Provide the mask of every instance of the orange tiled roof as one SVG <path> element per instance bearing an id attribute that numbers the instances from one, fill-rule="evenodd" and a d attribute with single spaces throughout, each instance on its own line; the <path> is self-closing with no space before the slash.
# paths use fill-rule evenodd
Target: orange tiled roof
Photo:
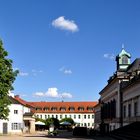
<path id="1" fill-rule="evenodd" d="M 15 99 L 20 103 L 25 106 L 30 107 L 35 107 L 33 105 L 26 101 L 22 99 L 17 95 L 13 98 Z"/>
<path id="2" fill-rule="evenodd" d="M 34 112 L 39 113 L 89 113 L 94 112 L 94 106 L 98 103 L 96 102 L 29 102 L 30 104 L 31 105 L 35 107 L 37 109 L 35 110 L 34 111 Z M 83 111 L 82 109 L 83 107 L 84 109 Z M 93 109 L 88 109 L 91 108 Z M 73 109 L 74 107 L 74 111 Z M 81 108 L 81 111 L 80 109 Z"/>

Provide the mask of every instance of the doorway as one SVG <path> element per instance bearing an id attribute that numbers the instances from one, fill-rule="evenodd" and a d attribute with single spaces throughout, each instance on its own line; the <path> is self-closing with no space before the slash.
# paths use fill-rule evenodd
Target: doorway
<path id="1" fill-rule="evenodd" d="M 8 131 L 8 124 L 7 123 L 3 123 L 3 134 L 7 134 L 8 133 L 7 129 Z"/>

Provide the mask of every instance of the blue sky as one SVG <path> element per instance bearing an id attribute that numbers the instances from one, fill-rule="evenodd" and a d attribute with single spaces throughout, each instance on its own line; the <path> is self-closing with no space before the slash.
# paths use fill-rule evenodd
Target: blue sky
<path id="1" fill-rule="evenodd" d="M 14 84 L 14 93 L 20 95 L 23 99 L 31 101 L 61 101 L 62 99 L 65 101 L 93 101 L 98 100 L 99 96 L 98 93 L 107 83 L 109 76 L 111 76 L 116 69 L 116 64 L 114 58 L 121 50 L 122 43 L 125 47 L 125 48 L 132 56 L 131 61 L 140 56 L 139 52 L 140 40 L 140 0 L 61 0 L 0 0 L 0 38 L 3 40 L 5 49 L 9 52 L 9 56 L 13 61 L 13 68 L 21 70 Z"/>

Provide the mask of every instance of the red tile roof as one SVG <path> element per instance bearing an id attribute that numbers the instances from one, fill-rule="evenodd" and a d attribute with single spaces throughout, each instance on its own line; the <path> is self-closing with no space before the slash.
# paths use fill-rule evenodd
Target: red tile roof
<path id="1" fill-rule="evenodd" d="M 38 113 L 89 113 L 94 112 L 94 107 L 97 103 L 98 102 L 29 102 L 30 104 L 31 105 L 35 107 L 36 108 L 35 112 Z M 84 110 L 81 109 L 80 111 L 79 107 L 84 108 Z M 91 110 L 87 108 L 91 108 L 89 107 L 93 108 L 93 110 L 91 109 Z M 65 109 L 64 108 L 67 110 L 61 110 L 61 108 Z M 50 108 L 47 110 L 45 110 L 45 108 Z M 74 108 L 74 110 L 70 110 L 71 107 L 71 109 Z M 54 108 L 54 110 L 51 109 Z"/>
<path id="2" fill-rule="evenodd" d="M 28 107 L 33 108 L 34 106 L 28 102 L 20 98 L 19 95 L 17 95 L 13 98 L 15 99 L 20 103 L 23 105 Z"/>
<path id="3" fill-rule="evenodd" d="M 96 104 L 97 105 L 98 102 L 91 102 L 93 101 L 89 102 L 87 101 L 75 102 L 28 102 L 22 99 L 17 95 L 16 94 L 15 99 L 23 105 L 31 108 L 33 112 L 38 113 L 89 113 L 94 112 L 94 108 Z M 49 110 L 45 110 L 45 108 L 47 109 Z M 82 108 L 83 108 L 85 109 L 82 110 Z M 74 107 L 74 111 L 73 109 Z M 81 111 L 80 109 L 81 108 Z M 90 108 L 92 109 L 89 109 Z"/>

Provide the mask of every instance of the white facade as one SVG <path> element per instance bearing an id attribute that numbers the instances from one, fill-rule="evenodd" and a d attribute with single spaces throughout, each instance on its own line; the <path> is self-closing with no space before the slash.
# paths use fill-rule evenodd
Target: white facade
<path id="1" fill-rule="evenodd" d="M 13 133 L 11 134 L 15 133 L 19 133 L 19 135 L 22 131 L 23 125 L 23 106 L 20 104 L 11 104 L 9 107 L 10 111 L 9 113 L 8 120 L 0 120 L 0 133 L 3 133 L 3 123 L 7 123 L 7 132 L 9 133 Z"/>
<path id="2" fill-rule="evenodd" d="M 56 119 L 60 120 L 64 118 L 71 118 L 75 121 L 74 122 L 78 123 L 76 124 L 82 126 L 89 128 L 93 128 L 94 126 L 94 113 L 56 113 L 58 114 L 52 113 L 35 113 L 35 116 L 42 119 L 53 118 L 58 118 Z"/>
<path id="3" fill-rule="evenodd" d="M 23 114 L 27 112 L 30 112 L 30 108 L 23 106 L 25 105 L 19 104 L 14 104 L 12 103 L 9 107 L 10 112 L 9 113 L 8 120 L 0 120 L 0 134 L 22 134 L 24 126 Z"/>

